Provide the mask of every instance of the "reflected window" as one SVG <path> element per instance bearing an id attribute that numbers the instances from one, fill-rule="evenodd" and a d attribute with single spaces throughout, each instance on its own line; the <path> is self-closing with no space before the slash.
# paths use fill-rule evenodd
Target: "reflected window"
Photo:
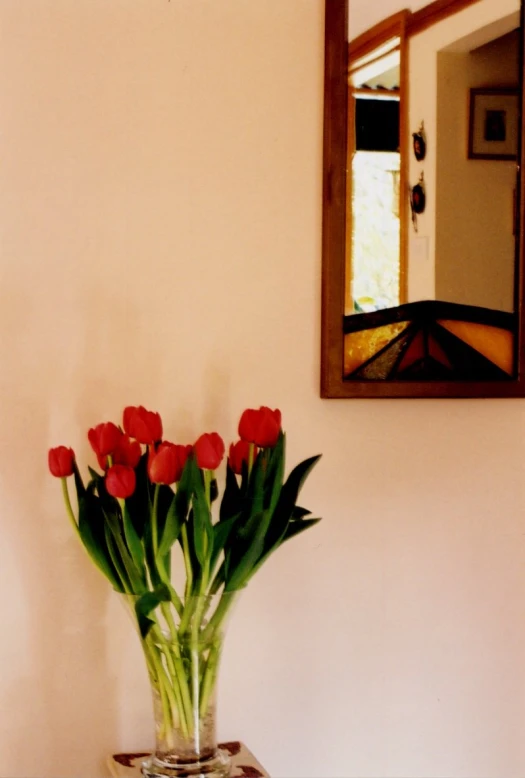
<path id="1" fill-rule="evenodd" d="M 373 312 L 398 305 L 403 302 L 401 291 L 400 179 L 401 171 L 400 144 L 400 39 L 396 37 L 350 65 L 349 199 L 351 227 L 347 241 L 347 265 L 345 299 L 345 314 Z"/>
<path id="2" fill-rule="evenodd" d="M 400 156 L 399 152 L 356 151 L 352 165 L 352 204 L 354 219 L 352 238 L 352 264 L 351 295 L 355 312 L 367 312 L 400 305 L 400 249 L 399 190 Z"/>

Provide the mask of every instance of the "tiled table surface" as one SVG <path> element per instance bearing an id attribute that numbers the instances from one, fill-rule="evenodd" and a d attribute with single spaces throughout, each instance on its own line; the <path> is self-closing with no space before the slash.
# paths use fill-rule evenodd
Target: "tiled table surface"
<path id="1" fill-rule="evenodd" d="M 220 743 L 219 747 L 228 753 L 231 759 L 231 778 L 269 778 L 268 774 L 245 745 L 237 740 L 225 743 Z M 108 760 L 108 766 L 112 776 L 116 778 L 141 778 L 140 766 L 144 759 L 149 756 L 149 752 L 139 752 L 135 753 L 129 753 L 113 754 Z"/>

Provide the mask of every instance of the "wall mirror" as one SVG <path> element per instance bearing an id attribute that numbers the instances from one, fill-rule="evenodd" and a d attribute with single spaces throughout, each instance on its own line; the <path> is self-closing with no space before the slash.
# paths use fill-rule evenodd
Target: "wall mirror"
<path id="1" fill-rule="evenodd" d="M 523 178 L 519 175 L 523 154 L 523 30 L 521 0 L 438 0 L 414 12 L 404 9 L 355 37 L 347 0 L 326 0 L 324 142 L 321 396 L 326 397 L 516 397 L 525 395 L 523 289 L 524 215 Z"/>

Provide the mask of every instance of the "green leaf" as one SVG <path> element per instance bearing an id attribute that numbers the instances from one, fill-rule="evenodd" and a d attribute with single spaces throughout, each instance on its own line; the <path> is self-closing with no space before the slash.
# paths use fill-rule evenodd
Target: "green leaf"
<path id="1" fill-rule="evenodd" d="M 242 494 L 235 475 L 228 462 L 226 472 L 226 481 L 220 508 L 219 518 L 221 522 L 240 512 L 242 503 Z"/>
<path id="2" fill-rule="evenodd" d="M 285 434 L 281 431 L 276 446 L 272 449 L 268 449 L 269 454 L 269 458 L 264 488 L 265 488 L 265 494 L 264 507 L 272 513 L 277 505 L 283 484 L 284 472 Z"/>
<path id="3" fill-rule="evenodd" d="M 132 586 L 121 559 L 118 553 L 112 532 L 108 524 L 104 522 L 104 532 L 107 546 L 112 562 L 112 563 L 116 570 L 120 581 L 121 581 L 124 592 L 129 594 L 132 593 Z"/>
<path id="4" fill-rule="evenodd" d="M 213 548 L 210 560 L 210 571 L 214 570 L 218 559 L 221 553 L 228 542 L 230 536 L 241 516 L 239 512 L 236 516 L 232 516 L 219 522 L 213 526 Z"/>
<path id="5" fill-rule="evenodd" d="M 154 587 L 161 585 L 162 580 L 157 569 L 157 562 L 153 548 L 151 522 L 149 519 L 144 526 L 143 544 L 144 544 L 146 562 L 151 582 Z"/>
<path id="6" fill-rule="evenodd" d="M 192 529 L 194 551 L 198 561 L 203 569 L 209 561 L 212 550 L 213 534 L 213 529 L 210 511 L 206 498 L 205 489 L 202 473 L 195 463 L 193 466 L 192 491 L 193 524 Z"/>
<path id="7" fill-rule="evenodd" d="M 250 571 L 249 577 L 253 576 L 272 553 L 280 546 L 284 539 L 300 532 L 299 528 L 292 530 L 287 537 L 288 528 L 293 524 L 305 524 L 305 529 L 312 524 L 306 522 L 310 520 L 299 520 L 300 516 L 309 515 L 309 512 L 295 504 L 300 490 L 307 476 L 320 457 L 316 456 L 299 463 L 292 471 L 283 487 L 275 510 L 271 519 L 269 527 L 265 537 L 263 550 Z M 296 521 L 291 521 L 292 517 L 297 517 Z"/>
<path id="8" fill-rule="evenodd" d="M 152 498 L 151 494 L 152 490 L 152 486 L 147 475 L 147 463 L 148 455 L 147 452 L 141 456 L 136 471 L 136 487 L 134 493 L 126 500 L 126 504 L 132 523 L 139 538 L 143 538 L 145 526 L 150 519 Z"/>
<path id="9" fill-rule="evenodd" d="M 99 500 L 89 488 L 83 494 L 78 494 L 79 516 L 79 532 L 83 545 L 94 563 L 106 577 L 117 592 L 124 593 L 125 589 L 120 576 L 113 563 L 106 540 L 104 528 L 104 519 Z"/>
<path id="10" fill-rule="evenodd" d="M 151 628 L 155 625 L 155 621 L 149 618 L 149 614 L 162 602 L 169 602 L 171 598 L 170 592 L 168 587 L 164 585 L 160 585 L 153 591 L 148 591 L 138 598 L 135 604 L 135 610 L 140 632 L 143 639 L 146 637 Z"/>
<path id="11" fill-rule="evenodd" d="M 174 494 L 170 507 L 167 512 L 165 524 L 160 543 L 158 548 L 157 557 L 164 557 L 168 555 L 174 542 L 176 542 L 179 537 L 184 520 L 182 516 L 177 513 L 177 502 Z"/>
<path id="12" fill-rule="evenodd" d="M 146 588 L 146 584 L 144 570 L 137 568 L 127 548 L 117 516 L 114 512 L 104 510 L 107 525 L 111 531 L 118 556 L 118 560 L 124 568 L 127 577 L 131 586 L 131 593 L 137 595 L 142 594 Z"/>
<path id="13" fill-rule="evenodd" d="M 99 473 L 95 470 L 89 466 L 88 465 L 88 470 L 91 476 L 91 479 L 96 482 L 105 478 Z"/>
<path id="14" fill-rule="evenodd" d="M 320 456 L 316 456 L 307 459 L 300 463 L 294 468 L 283 486 L 274 512 L 266 539 L 264 553 L 265 558 L 279 546 L 285 534 L 289 522 L 295 509 L 297 509 L 296 502 L 298 495 L 308 475 L 320 458 Z"/>
<path id="15" fill-rule="evenodd" d="M 132 559 L 138 570 L 143 571 L 145 560 L 145 555 L 142 543 L 136 531 L 132 521 L 126 503 L 123 512 L 123 525 L 125 538 L 127 546 L 131 555 Z"/>
<path id="16" fill-rule="evenodd" d="M 76 460 L 73 460 L 73 468 L 74 478 L 77 495 L 77 497 L 83 496 L 86 491 L 80 472 L 77 465 Z"/>
<path id="17" fill-rule="evenodd" d="M 282 542 L 284 542 L 289 539 L 296 536 L 302 532 L 318 523 L 322 519 L 318 518 L 315 518 L 298 521 L 291 521 L 288 526 L 285 532 Z"/>
<path id="18" fill-rule="evenodd" d="M 311 514 L 310 510 L 297 506 L 295 506 L 292 511 L 291 520 L 299 520 Z"/>
<path id="19" fill-rule="evenodd" d="M 224 591 L 233 591 L 244 587 L 251 575 L 255 564 L 263 552 L 265 536 L 270 520 L 270 514 L 263 512 L 252 515 L 244 526 L 240 528 L 237 537 L 236 549 L 241 551 L 241 555 L 229 555 L 225 572 L 226 583 Z"/>
<path id="20" fill-rule="evenodd" d="M 191 461 L 187 460 L 180 480 L 177 486 L 176 492 L 172 499 L 168 509 L 162 535 L 160 535 L 159 554 L 164 555 L 168 553 L 174 543 L 179 538 L 182 525 L 187 518 L 191 499 L 191 486 L 193 467 Z"/>
<path id="21" fill-rule="evenodd" d="M 257 514 L 263 511 L 264 507 L 264 485 L 265 473 L 267 466 L 267 451 L 262 451 L 256 459 L 250 474 L 246 494 L 246 501 L 249 506 L 249 511 L 251 515 Z"/>

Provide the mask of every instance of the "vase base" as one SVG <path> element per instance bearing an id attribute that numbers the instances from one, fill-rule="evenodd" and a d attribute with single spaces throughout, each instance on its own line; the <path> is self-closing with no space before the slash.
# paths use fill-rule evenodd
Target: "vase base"
<path id="1" fill-rule="evenodd" d="M 208 759 L 182 763 L 167 762 L 157 758 L 154 754 L 141 765 L 141 772 L 143 778 L 229 778 L 231 765 L 229 757 L 223 751 L 218 750 L 216 755 Z"/>

